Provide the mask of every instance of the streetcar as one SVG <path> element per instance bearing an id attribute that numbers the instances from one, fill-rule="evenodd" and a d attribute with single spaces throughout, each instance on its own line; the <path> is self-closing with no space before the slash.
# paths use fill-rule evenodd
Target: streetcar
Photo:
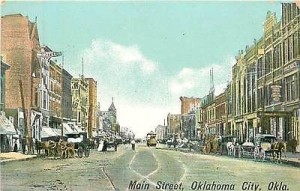
<path id="1" fill-rule="evenodd" d="M 156 138 L 156 134 L 152 131 L 151 132 L 147 134 L 147 139 L 146 137 L 147 141 L 147 145 L 148 147 L 152 146 L 156 147 L 157 142 Z"/>

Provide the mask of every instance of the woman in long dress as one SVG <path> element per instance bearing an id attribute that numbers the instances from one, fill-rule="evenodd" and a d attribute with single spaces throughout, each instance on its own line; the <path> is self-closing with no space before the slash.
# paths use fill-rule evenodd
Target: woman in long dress
<path id="1" fill-rule="evenodd" d="M 98 149 L 97 149 L 100 153 L 102 151 L 104 144 L 103 145 L 103 140 L 100 140 L 99 143 Z"/>

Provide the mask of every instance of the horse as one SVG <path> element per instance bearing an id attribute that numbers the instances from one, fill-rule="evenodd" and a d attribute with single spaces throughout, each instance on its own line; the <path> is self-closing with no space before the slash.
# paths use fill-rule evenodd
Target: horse
<path id="1" fill-rule="evenodd" d="M 44 148 L 46 156 L 52 156 L 50 155 L 56 156 L 57 151 L 56 146 L 57 148 L 57 143 L 55 141 L 49 140 L 50 141 L 46 141 L 41 143 L 42 147 L 43 150 Z"/>
<path id="2" fill-rule="evenodd" d="M 62 140 L 61 139 L 58 143 L 57 147 L 59 152 L 60 152 L 60 156 L 62 159 L 65 158 L 74 157 L 75 151 L 75 145 L 74 143 L 70 143 Z"/>
<path id="3" fill-rule="evenodd" d="M 275 160 L 275 154 L 277 157 L 277 162 L 278 160 L 281 161 L 282 153 L 283 152 L 287 151 L 286 150 L 286 143 L 282 141 L 276 141 L 271 144 L 271 149 L 273 160 Z"/>
<path id="4" fill-rule="evenodd" d="M 227 142 L 226 146 L 228 155 L 231 156 L 231 155 L 235 155 L 235 148 L 236 142 L 236 138 L 232 138 L 234 139 L 230 142 Z"/>
<path id="5" fill-rule="evenodd" d="M 42 142 L 38 140 L 37 139 L 35 143 L 36 145 L 37 154 L 40 155 L 41 153 L 39 152 L 43 149 Z"/>

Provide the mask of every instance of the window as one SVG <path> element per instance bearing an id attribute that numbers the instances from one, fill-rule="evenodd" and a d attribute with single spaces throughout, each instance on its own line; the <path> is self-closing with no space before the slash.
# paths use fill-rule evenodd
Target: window
<path id="1" fill-rule="evenodd" d="M 47 96 L 46 91 L 43 91 L 43 103 L 42 108 L 46 109 L 47 107 Z"/>
<path id="2" fill-rule="evenodd" d="M 295 79 L 296 79 L 295 75 L 293 75 L 286 78 L 286 96 L 285 100 L 288 101 L 292 101 L 296 99 L 297 90 L 296 83 Z"/>

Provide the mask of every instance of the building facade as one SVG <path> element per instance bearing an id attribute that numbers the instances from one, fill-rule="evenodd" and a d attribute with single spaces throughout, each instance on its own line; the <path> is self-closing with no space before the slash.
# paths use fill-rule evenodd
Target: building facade
<path id="1" fill-rule="evenodd" d="M 78 78 L 73 78 L 71 81 L 72 102 L 72 119 L 76 124 L 76 125 L 80 126 L 83 130 L 88 131 L 87 127 L 88 123 L 88 107 L 89 105 L 88 100 L 89 102 L 88 95 L 89 95 L 88 84 L 84 77 L 82 76 Z"/>
<path id="2" fill-rule="evenodd" d="M 4 111 L 5 109 L 5 82 L 6 74 L 5 76 L 6 70 L 10 69 L 9 68 L 9 65 L 8 65 L 2 61 L 2 57 L 1 56 L 0 69 L 0 111 Z"/>
<path id="3" fill-rule="evenodd" d="M 66 121 L 71 121 L 72 117 L 72 99 L 71 82 L 73 77 L 69 72 L 64 69 L 63 68 L 63 72 L 62 92 L 62 107 L 63 119 Z"/>
<path id="4" fill-rule="evenodd" d="M 37 27 L 37 22 L 32 22 L 26 17 L 20 14 L 16 14 L 12 15 L 1 16 L 1 54 L 4 61 L 9 62 L 11 67 L 6 76 L 6 90 L 5 99 L 6 113 L 14 118 L 14 124 L 20 131 L 22 137 L 25 137 L 25 126 L 29 127 L 26 130 L 27 141 L 33 137 L 35 138 L 39 138 L 39 131 L 41 127 L 41 113 L 37 110 L 40 106 L 37 100 L 38 90 L 40 82 L 38 77 L 36 77 L 40 70 L 40 66 L 37 54 L 41 49 L 39 41 L 39 37 Z M 32 129 L 32 124 L 38 124 L 38 128 Z"/>
<path id="5" fill-rule="evenodd" d="M 166 126 L 160 125 L 158 125 L 155 129 L 156 138 L 158 141 L 163 140 L 166 138 Z"/>
<path id="6" fill-rule="evenodd" d="M 268 12 L 264 25 L 264 34 L 259 40 L 255 40 L 252 46 L 246 46 L 245 51 L 240 51 L 236 58 L 236 63 L 233 67 L 232 76 L 231 94 L 232 104 L 231 133 L 237 136 L 242 142 L 253 138 L 258 133 L 265 133 L 272 134 L 288 142 L 296 140 L 298 145 L 300 144 L 299 120 L 300 94 L 299 86 L 300 84 L 300 50 L 299 46 L 300 42 L 300 12 L 298 7 L 293 3 L 282 3 L 282 19 L 278 22 L 275 13 Z"/>
<path id="7" fill-rule="evenodd" d="M 186 114 L 198 107 L 200 106 L 200 98 L 188 97 L 182 97 L 181 95 L 180 99 L 181 103 L 181 114 Z"/>
<path id="8" fill-rule="evenodd" d="M 114 104 L 113 98 L 112 97 L 112 102 L 109 108 L 108 107 L 108 111 L 101 111 L 102 126 L 104 131 L 109 132 L 118 133 L 120 132 L 120 128 L 117 122 L 117 110 Z"/>
<path id="9" fill-rule="evenodd" d="M 168 137 L 172 135 L 177 134 L 180 136 L 181 136 L 182 132 L 181 115 L 182 114 L 173 114 L 169 113 L 167 116 L 167 135 Z"/>
<path id="10" fill-rule="evenodd" d="M 88 84 L 89 93 L 88 97 L 89 101 L 89 106 L 88 123 L 88 136 L 91 137 L 93 136 L 93 133 L 91 132 L 96 132 L 96 127 L 97 120 L 96 116 L 97 106 L 97 82 L 92 78 L 86 78 L 86 80 Z"/>

